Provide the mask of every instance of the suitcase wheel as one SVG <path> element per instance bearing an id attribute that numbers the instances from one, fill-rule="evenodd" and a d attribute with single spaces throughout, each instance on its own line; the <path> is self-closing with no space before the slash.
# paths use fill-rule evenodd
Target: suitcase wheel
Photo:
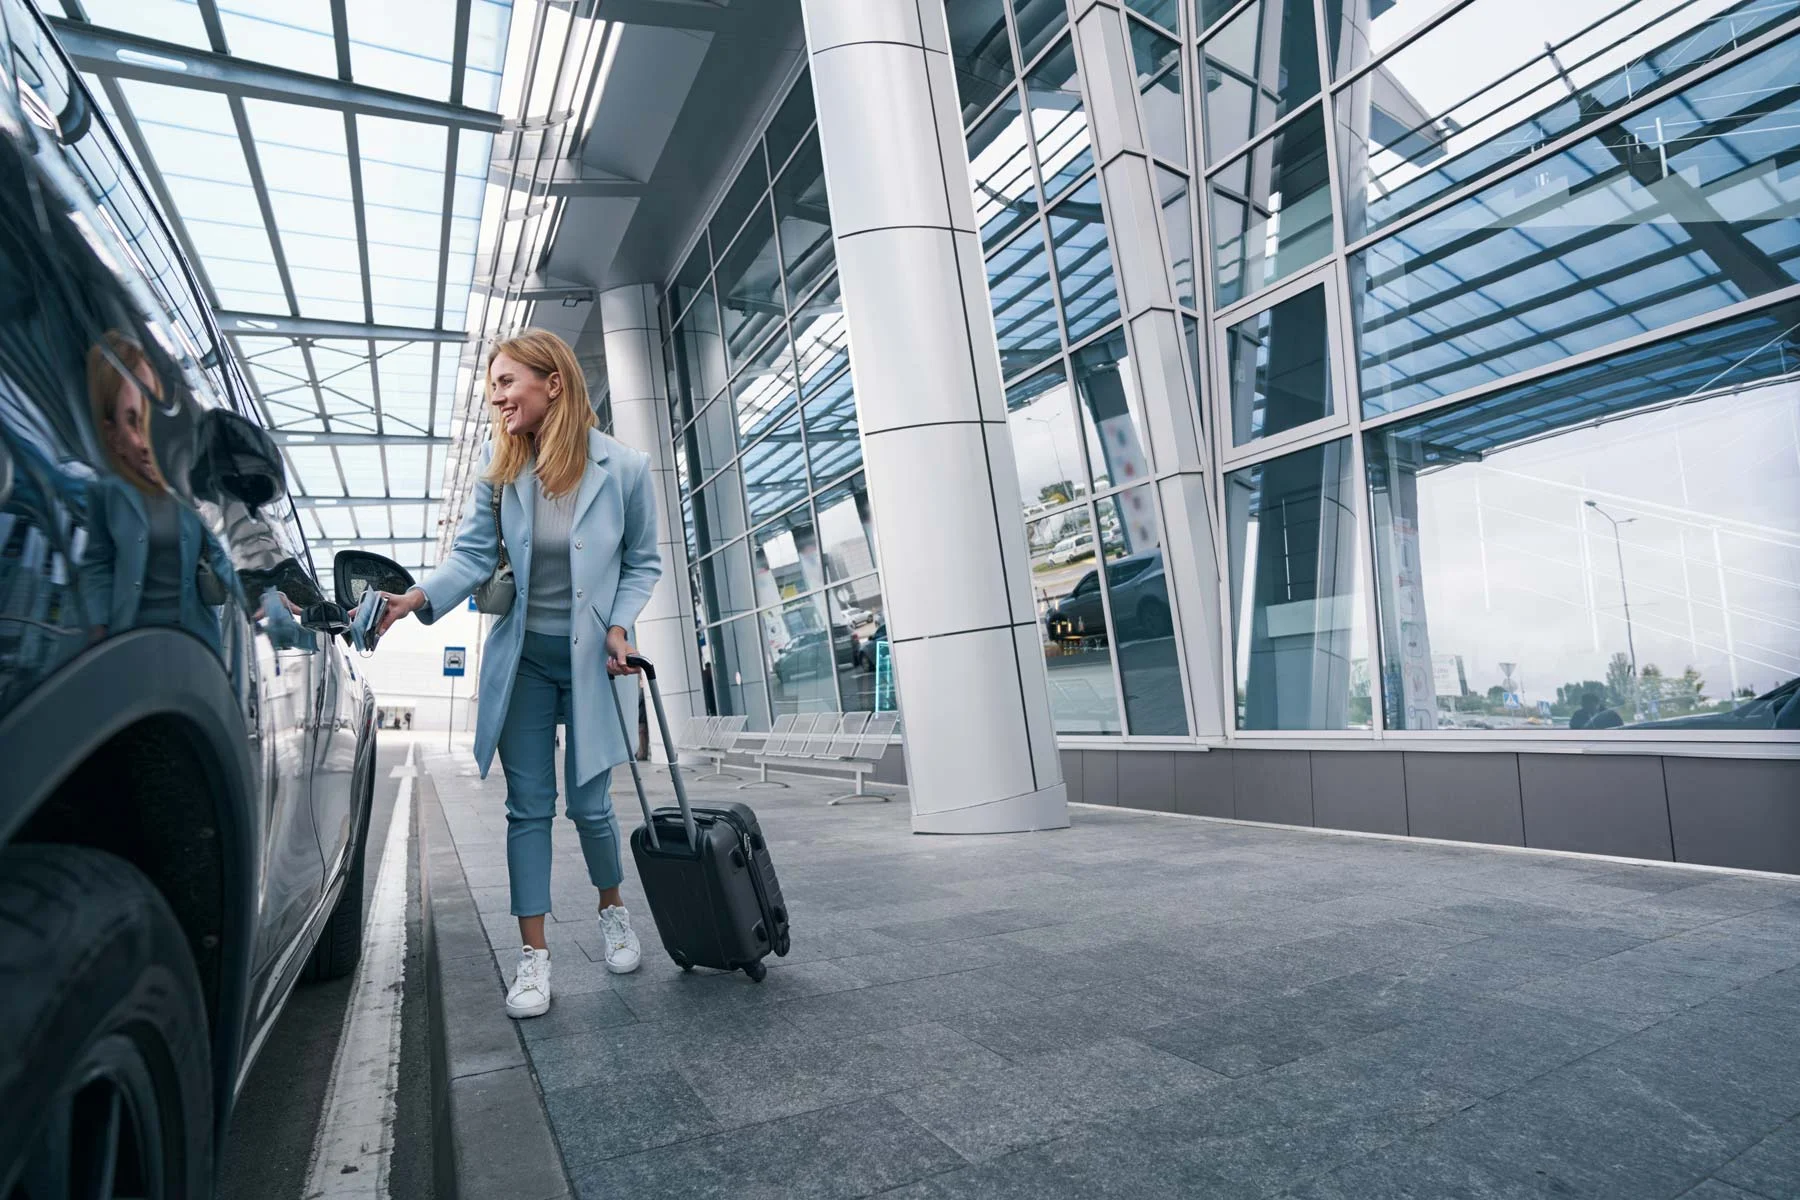
<path id="1" fill-rule="evenodd" d="M 743 969 L 752 981 L 760 983 L 765 979 L 767 972 L 767 966 L 760 960 L 747 965 Z"/>
<path id="2" fill-rule="evenodd" d="M 683 955 L 677 952 L 671 952 L 671 958 L 683 972 L 691 972 L 693 969 L 693 964 Z"/>

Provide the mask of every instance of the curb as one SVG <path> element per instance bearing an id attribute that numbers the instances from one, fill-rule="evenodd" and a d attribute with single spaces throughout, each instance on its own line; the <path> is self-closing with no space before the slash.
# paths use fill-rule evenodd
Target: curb
<path id="1" fill-rule="evenodd" d="M 445 1200 L 476 1200 L 504 1196 L 512 1200 L 571 1200 L 574 1196 L 537 1081 L 516 1025 L 503 1012 L 504 986 L 431 778 L 421 767 L 416 795 L 420 849 L 420 884 L 428 1015 L 435 1195 Z"/>

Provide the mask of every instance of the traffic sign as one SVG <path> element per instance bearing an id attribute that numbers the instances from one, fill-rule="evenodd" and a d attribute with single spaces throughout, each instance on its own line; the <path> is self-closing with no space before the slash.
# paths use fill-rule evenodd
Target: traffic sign
<path id="1" fill-rule="evenodd" d="M 456 646 L 454 647 L 445 647 L 443 658 L 443 675 L 450 677 L 460 677 L 465 675 L 466 653 L 466 647 Z"/>

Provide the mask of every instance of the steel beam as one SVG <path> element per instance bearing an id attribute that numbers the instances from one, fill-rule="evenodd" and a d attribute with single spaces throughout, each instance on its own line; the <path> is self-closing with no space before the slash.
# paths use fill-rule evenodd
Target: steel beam
<path id="1" fill-rule="evenodd" d="M 533 197 L 638 197 L 644 194 L 647 184 L 615 176 L 594 176 L 582 174 L 578 167 L 571 169 L 559 163 L 547 174 L 540 174 L 533 180 L 531 171 L 513 168 L 511 164 L 495 162 L 490 167 L 489 182 L 506 186 L 516 192 L 526 192 Z"/>
<path id="2" fill-rule="evenodd" d="M 57 17 L 47 17 L 61 44 L 79 68 L 106 77 L 129 79 L 259 99 L 494 132 L 500 132 L 503 119 L 496 113 L 338 80 L 205 51 Z"/>
<path id="3" fill-rule="evenodd" d="M 357 507 L 421 507 L 443 502 L 441 497 L 395 496 L 355 496 L 343 497 L 324 495 L 294 495 L 292 499 L 296 507 L 302 509 L 346 508 Z"/>
<path id="4" fill-rule="evenodd" d="M 354 431 L 300 432 L 276 429 L 268 432 L 278 446 L 314 445 L 319 446 L 446 446 L 452 444 L 452 438 L 409 434 L 380 434 Z"/>
<path id="5" fill-rule="evenodd" d="M 378 535 L 371 535 L 363 538 L 307 538 L 309 545 L 315 548 L 328 550 L 345 549 L 359 549 L 372 545 L 419 545 L 434 544 L 439 540 L 437 535 L 423 536 L 389 537 Z"/>
<path id="6" fill-rule="evenodd" d="M 388 325 L 236 311 L 219 311 L 214 314 L 223 333 L 235 336 L 280 336 L 388 341 L 410 341 L 460 343 L 467 340 L 467 334 L 461 331 Z"/>

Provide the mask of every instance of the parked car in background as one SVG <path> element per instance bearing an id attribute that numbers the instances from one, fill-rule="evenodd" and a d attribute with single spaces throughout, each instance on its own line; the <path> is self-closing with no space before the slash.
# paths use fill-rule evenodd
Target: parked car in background
<path id="1" fill-rule="evenodd" d="M 340 555 L 334 599 L 321 590 L 286 487 L 282 452 L 258 421 L 248 388 L 172 238 L 101 113 L 31 6 L 0 0 L 0 35 L 19 90 L 0 95 L 0 762 L 0 1195 L 208 1197 L 235 1094 L 297 980 L 345 975 L 360 955 L 365 851 L 376 755 L 373 696 L 337 637 L 360 588 L 407 586 L 406 572 L 374 555 Z"/>

